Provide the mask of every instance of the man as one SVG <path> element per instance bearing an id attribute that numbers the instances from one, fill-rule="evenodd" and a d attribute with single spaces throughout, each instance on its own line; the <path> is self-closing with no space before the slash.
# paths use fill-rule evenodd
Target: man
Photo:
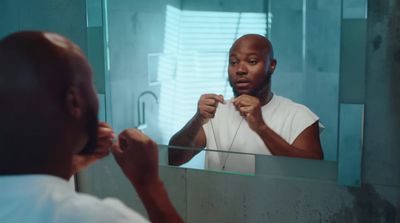
<path id="1" fill-rule="evenodd" d="M 0 101 L 2 105 L 0 115 L 3 119 L 0 133 L 0 222 L 147 222 L 144 218 L 115 199 L 110 198 L 101 200 L 89 195 L 77 194 L 68 184 L 67 180 L 83 167 L 108 154 L 114 135 L 109 125 L 97 121 L 98 102 L 92 82 L 91 69 L 79 48 L 62 36 L 52 33 L 30 32 L 19 32 L 0 40 Z M 157 148 L 154 142 L 136 130 L 128 129 L 119 135 L 117 143 L 112 146 L 112 152 L 124 173 L 136 189 L 145 207 L 152 222 L 182 222 L 169 200 L 158 174 Z"/>
<path id="2" fill-rule="evenodd" d="M 272 45 L 268 39 L 260 35 L 249 34 L 241 37 L 235 41 L 229 52 L 229 81 L 235 96 L 234 100 L 225 100 L 221 95 L 211 94 L 204 94 L 199 99 L 197 112 L 185 126 L 171 138 L 169 145 L 207 148 L 213 150 L 296 157 L 316 159 L 323 159 L 319 136 L 319 118 L 307 108 L 280 96 L 274 95 L 271 91 L 271 77 L 278 62 L 274 59 Z M 254 172 L 254 155 L 219 153 L 206 151 L 206 168 L 246 172 Z M 191 159 L 198 151 L 187 151 L 172 149 L 169 153 L 170 164 L 179 165 Z"/>

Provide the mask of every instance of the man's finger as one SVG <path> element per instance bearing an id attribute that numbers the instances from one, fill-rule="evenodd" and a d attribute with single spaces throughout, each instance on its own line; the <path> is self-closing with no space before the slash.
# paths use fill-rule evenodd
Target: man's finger
<path id="1" fill-rule="evenodd" d="M 247 113 L 251 111 L 252 110 L 251 106 L 242 106 L 238 108 L 240 109 L 239 110 L 242 112 L 246 112 Z"/>
<path id="2" fill-rule="evenodd" d="M 94 158 L 99 159 L 103 158 L 109 155 L 110 152 L 107 150 L 101 152 L 97 152 L 93 154 Z"/>
<path id="3" fill-rule="evenodd" d="M 203 96 L 205 96 L 205 98 L 209 99 L 213 99 L 221 103 L 224 103 L 224 99 L 222 95 L 211 94 L 207 94 Z"/>
<path id="4" fill-rule="evenodd" d="M 222 95 L 214 95 L 214 97 L 213 98 L 219 102 L 223 104 L 224 103 L 224 99 Z"/>
<path id="5" fill-rule="evenodd" d="M 99 121 L 98 125 L 99 127 L 103 127 L 112 128 L 109 124 L 105 122 Z"/>
<path id="6" fill-rule="evenodd" d="M 254 105 L 255 102 L 251 100 L 250 100 L 247 98 L 241 98 L 237 100 L 235 99 L 233 102 L 234 106 L 238 108 L 239 107 L 247 106 L 251 106 Z"/>
<path id="7" fill-rule="evenodd" d="M 225 103 L 223 95 L 218 95 L 217 97 L 219 98 L 219 102 L 223 104 Z"/>
<path id="8" fill-rule="evenodd" d="M 204 104 L 210 106 L 217 106 L 219 102 L 219 101 L 214 99 L 208 98 L 209 99 L 205 99 Z"/>
<path id="9" fill-rule="evenodd" d="M 96 151 L 99 151 L 108 150 L 112 145 L 113 144 L 112 141 L 98 141 L 96 144 L 96 148 L 100 148 L 101 149 L 96 149 Z"/>
<path id="10" fill-rule="evenodd" d="M 123 155 L 123 151 L 122 151 L 117 143 L 114 143 L 111 148 L 111 151 L 113 155 L 117 161 L 118 163 Z"/>
<path id="11" fill-rule="evenodd" d="M 243 104 L 242 100 L 235 100 L 237 101 L 233 101 L 234 106 L 238 109 L 240 109 L 241 106 L 242 108 Z"/>
<path id="12" fill-rule="evenodd" d="M 98 137 L 104 137 L 106 136 L 115 137 L 115 135 L 112 129 L 105 127 L 99 127 L 97 133 Z"/>
<path id="13" fill-rule="evenodd" d="M 204 109 L 205 112 L 213 114 L 216 112 L 216 107 L 210 106 L 205 106 Z"/>
<path id="14" fill-rule="evenodd" d="M 129 132 L 126 131 L 128 130 L 125 130 L 119 135 L 118 140 L 119 149 L 122 151 L 126 150 L 128 148 L 129 144 L 129 142 L 127 138 L 129 133 Z"/>

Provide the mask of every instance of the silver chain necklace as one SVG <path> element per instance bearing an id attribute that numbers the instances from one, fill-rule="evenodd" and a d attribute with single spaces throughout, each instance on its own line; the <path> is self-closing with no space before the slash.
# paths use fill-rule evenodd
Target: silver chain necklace
<path id="1" fill-rule="evenodd" d="M 226 164 L 230 154 L 229 152 L 231 151 L 232 147 L 239 130 L 244 119 L 244 117 L 243 116 L 238 126 L 234 135 L 231 143 L 226 153 L 226 155 L 221 167 L 222 170 L 225 170 Z M 212 118 L 210 121 L 213 134 L 215 143 L 217 147 L 217 151 L 219 147 L 220 148 L 221 148 L 217 141 L 213 125 L 212 120 Z"/>

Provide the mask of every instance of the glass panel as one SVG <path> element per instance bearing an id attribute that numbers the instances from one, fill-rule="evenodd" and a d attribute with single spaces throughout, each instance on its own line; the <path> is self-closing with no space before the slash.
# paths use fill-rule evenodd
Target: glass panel
<path id="1" fill-rule="evenodd" d="M 364 105 L 358 104 L 341 104 L 340 108 L 341 112 L 340 125 L 339 150 L 339 155 L 338 170 L 339 172 L 338 181 L 341 185 L 352 186 L 361 186 L 361 173 L 362 163 L 361 165 L 362 157 L 363 132 L 364 122 L 363 124 L 364 116 Z"/>
<path id="2" fill-rule="evenodd" d="M 222 94 L 226 99 L 233 96 L 227 77 L 227 52 L 235 39 L 246 33 L 258 33 L 266 36 L 272 41 L 278 65 L 272 78 L 272 91 L 307 106 L 320 117 L 322 133 L 320 135 L 326 161 L 333 161 L 337 160 L 338 133 L 339 72 L 342 11 L 359 15 L 366 2 L 346 1 L 342 6 L 341 1 L 314 0 L 292 1 L 288 0 L 254 1 L 250 4 L 243 0 L 226 1 L 217 1 L 173 0 L 161 1 L 157 0 L 139 1 L 122 0 L 107 2 L 106 19 L 107 62 L 108 74 L 106 96 L 111 95 L 107 100 L 107 117 L 111 115 L 112 125 L 116 132 L 133 127 L 139 128 L 158 143 L 164 145 L 168 144 L 170 137 L 180 129 L 196 112 L 198 100 L 201 94 L 208 93 Z M 205 168 L 206 151 L 202 151 L 183 167 Z M 254 160 L 257 155 L 241 155 Z M 235 160 L 236 155 L 229 155 L 227 160 Z M 217 155 L 223 159 L 224 155 Z"/>
<path id="3" fill-rule="evenodd" d="M 117 4 L 109 1 L 108 12 L 112 114 L 113 126 L 117 132 L 127 127 L 137 127 L 161 144 L 168 144 L 170 137 L 180 129 L 193 115 L 197 109 L 197 101 L 202 94 L 209 93 L 222 94 L 226 99 L 233 98 L 233 93 L 227 78 L 227 53 L 234 40 L 244 34 L 255 33 L 268 36 L 274 45 L 278 66 L 273 76 L 272 85 L 273 92 L 308 106 L 320 117 L 325 129 L 321 135 L 324 152 L 326 160 L 336 160 L 337 152 L 337 132 L 340 26 L 341 4 L 327 1 L 304 1 L 295 3 L 288 1 L 258 1 L 250 5 L 245 1 L 237 1 L 238 6 L 247 8 L 241 10 L 232 6 L 214 6 L 214 1 L 198 2 L 186 0 L 180 4 L 176 1 L 152 1 L 151 11 L 148 2 L 121 1 Z M 197 160 L 199 166 L 205 165 Z"/>
<path id="4" fill-rule="evenodd" d="M 220 172 L 237 174 L 254 176 L 257 175 L 266 175 L 286 177 L 298 177 L 312 179 L 325 180 L 335 182 L 337 179 L 337 162 L 294 158 L 274 156 L 226 151 L 173 146 L 159 145 L 159 161 L 161 166 L 178 166 L 191 169 L 197 169 L 216 172 Z M 196 157 L 191 159 L 189 163 L 177 164 L 167 155 L 172 151 L 176 157 L 178 155 L 197 153 Z M 194 160 L 198 163 L 193 162 Z"/>

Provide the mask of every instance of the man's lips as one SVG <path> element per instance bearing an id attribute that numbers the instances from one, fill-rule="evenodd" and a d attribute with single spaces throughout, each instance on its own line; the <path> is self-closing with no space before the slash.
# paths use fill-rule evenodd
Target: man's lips
<path id="1" fill-rule="evenodd" d="M 236 81 L 235 86 L 238 88 L 245 88 L 249 87 L 250 83 L 251 82 L 245 79 L 240 80 L 240 79 Z"/>
<path id="2" fill-rule="evenodd" d="M 234 85 L 238 88 L 245 88 L 249 87 L 250 83 L 248 82 L 239 82 L 241 83 L 237 83 Z"/>

